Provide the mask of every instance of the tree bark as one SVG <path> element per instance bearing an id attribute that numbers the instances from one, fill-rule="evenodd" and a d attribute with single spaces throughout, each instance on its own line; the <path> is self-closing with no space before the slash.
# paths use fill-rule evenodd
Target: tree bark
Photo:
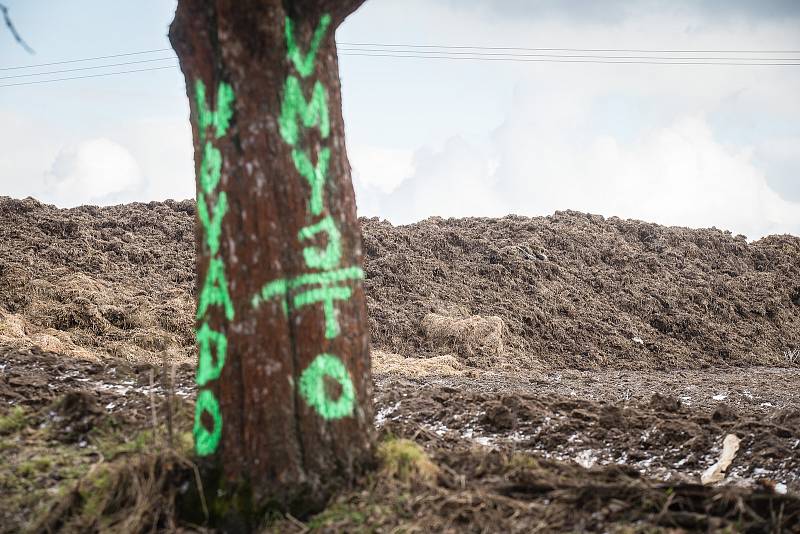
<path id="1" fill-rule="evenodd" d="M 364 298 L 361 244 L 354 194 L 345 147 L 334 29 L 364 0 L 180 0 L 169 34 L 185 77 L 191 111 L 197 184 L 197 292 L 198 392 L 194 436 L 212 516 L 234 528 L 248 528 L 272 506 L 301 515 L 321 508 L 335 487 L 351 482 L 371 459 L 374 430 L 367 318 Z"/>

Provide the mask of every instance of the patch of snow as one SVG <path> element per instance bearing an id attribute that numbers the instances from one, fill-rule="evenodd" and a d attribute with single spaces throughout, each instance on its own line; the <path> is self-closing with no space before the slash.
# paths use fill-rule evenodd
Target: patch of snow
<path id="1" fill-rule="evenodd" d="M 394 405 L 385 407 L 379 410 L 375 417 L 375 426 L 380 427 L 385 423 L 386 419 L 398 409 L 402 401 L 397 401 Z"/>
<path id="2" fill-rule="evenodd" d="M 597 461 L 596 453 L 591 449 L 587 449 L 579 452 L 574 459 L 574 461 L 583 467 L 588 469 L 594 466 Z"/>

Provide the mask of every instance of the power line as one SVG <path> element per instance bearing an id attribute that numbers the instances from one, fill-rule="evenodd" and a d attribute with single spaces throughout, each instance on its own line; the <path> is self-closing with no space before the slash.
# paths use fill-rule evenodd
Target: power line
<path id="1" fill-rule="evenodd" d="M 144 60 L 125 62 L 118 63 L 68 69 L 26 74 L 22 74 L 0 77 L 0 80 L 20 78 L 36 76 L 50 75 L 68 72 L 91 70 L 112 67 L 122 66 L 134 64 L 150 63 L 177 59 L 173 55 L 172 57 Z"/>
<path id="2" fill-rule="evenodd" d="M 578 55 L 459 52 L 428 50 L 386 50 L 343 47 L 338 55 L 345 56 L 450 60 L 495 61 L 549 63 L 623 64 L 668 65 L 768 66 L 800 66 L 800 58 L 699 57 Z M 172 60 L 177 57 L 169 57 L 76 68 L 0 77 L 0 80 L 49 75 L 62 73 Z M 122 74 L 154 71 L 174 68 L 174 66 L 143 68 L 116 72 L 5 84 L 0 87 L 7 87 L 38 84 L 110 76 Z M 167 51 L 172 49 L 154 50 L 94 57 L 19 67 L 4 68 L 0 70 L 7 70 L 73 63 L 107 58 L 120 57 Z M 453 47 L 452 48 L 505 49 L 524 50 L 562 50 L 589 51 L 589 49 L 519 49 L 507 47 Z M 769 51 L 726 51 L 733 53 L 766 53 Z M 407 45 L 420 48 L 435 45 Z M 773 51 L 770 53 L 788 53 L 792 51 Z M 605 49 L 609 51 L 625 51 L 621 49 Z M 402 46 L 400 45 L 368 45 L 372 46 Z M 649 51 L 653 52 L 669 52 L 667 51 Z M 696 51 L 712 53 L 712 51 Z"/>
<path id="3" fill-rule="evenodd" d="M 342 42 L 338 45 L 361 47 L 377 47 L 388 52 L 403 52 L 392 49 L 401 48 L 428 49 L 461 50 L 501 50 L 531 52 L 596 52 L 665 54 L 670 53 L 693 54 L 705 53 L 722 54 L 793 54 L 800 53 L 800 50 L 711 50 L 689 49 L 622 49 L 600 48 L 564 48 L 530 47 L 487 46 L 473 45 L 448 45 L 414 44 L 361 43 Z M 172 51 L 171 47 L 147 50 L 51 62 L 9 67 L 0 67 L 0 71 L 24 69 L 82 62 Z M 463 54 L 468 52 L 458 52 Z"/>
<path id="4" fill-rule="evenodd" d="M 755 66 L 794 66 L 797 64 L 788 62 L 799 62 L 800 58 L 767 58 L 713 57 L 709 56 L 685 58 L 670 56 L 623 56 L 589 55 L 533 54 L 498 53 L 442 52 L 430 51 L 399 50 L 388 52 L 367 48 L 351 48 L 343 47 L 339 55 L 347 55 L 369 57 L 386 57 L 432 59 L 475 60 L 546 62 L 597 63 L 611 64 L 615 63 L 628 64 L 716 65 Z M 173 60 L 176 56 L 150 59 L 49 71 L 0 77 L 0 80 L 40 76 L 113 67 Z M 546 59 L 528 59 L 533 57 Z M 369 52 L 359 54 L 353 52 Z"/>
<path id="5" fill-rule="evenodd" d="M 700 65 L 705 66 L 709 65 L 730 66 L 800 66 L 800 63 L 759 63 L 696 61 L 659 61 L 645 60 L 641 61 L 623 60 L 619 61 L 592 59 L 565 59 L 569 56 L 563 56 L 559 59 L 551 58 L 526 58 L 500 57 L 466 56 L 453 57 L 444 55 L 416 54 L 402 54 L 358 53 L 343 52 L 339 55 L 346 56 L 377 57 L 406 58 L 451 60 L 455 61 L 460 60 L 495 61 L 522 62 L 565 63 L 626 64 L 667 65 Z"/>
<path id="6" fill-rule="evenodd" d="M 800 50 L 696 50 L 682 49 L 668 50 L 646 49 L 623 49 L 581 48 L 537 48 L 515 47 L 481 46 L 457 45 L 406 44 L 359 43 L 340 42 L 339 45 L 352 46 L 365 46 L 403 48 L 433 48 L 456 49 L 502 50 L 533 51 L 590 52 L 617 52 L 640 53 L 772 53 L 789 54 L 800 53 Z"/>
<path id="7" fill-rule="evenodd" d="M 41 80 L 0 85 L 0 87 L 6 87 L 30 85 L 56 82 L 80 79 L 93 78 L 140 72 L 145 72 L 169 69 L 174 69 L 176 66 L 165 66 L 163 67 L 156 67 L 144 69 L 140 69 L 90 75 L 68 77 L 57 79 L 45 80 Z"/>
<path id="8" fill-rule="evenodd" d="M 633 59 L 656 60 L 720 60 L 743 61 L 800 61 L 800 57 L 795 58 L 761 57 L 756 58 L 723 56 L 695 56 L 691 57 L 679 56 L 671 56 L 613 55 L 576 55 L 528 53 L 502 53 L 450 51 L 424 51 L 399 49 L 395 50 L 375 48 L 360 48 L 340 47 L 339 51 L 358 52 L 368 52 L 391 53 L 457 55 L 484 56 L 490 57 L 494 56 L 521 57 L 573 58 L 590 59 Z"/>
<path id="9" fill-rule="evenodd" d="M 154 53 L 168 51 L 172 51 L 172 48 L 163 48 L 161 49 L 156 49 L 143 51 L 124 53 L 102 56 L 61 61 L 56 62 L 33 64 L 32 65 L 8 67 L 0 68 L 0 71 L 24 69 L 31 68 L 56 65 L 89 61 L 122 57 Z"/>

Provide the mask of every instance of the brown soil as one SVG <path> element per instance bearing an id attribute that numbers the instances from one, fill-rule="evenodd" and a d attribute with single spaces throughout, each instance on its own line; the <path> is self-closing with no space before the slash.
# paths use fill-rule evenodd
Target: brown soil
<path id="1" fill-rule="evenodd" d="M 554 216 L 535 218 L 522 217 L 453 219 L 431 218 L 416 224 L 398 227 L 376 219 L 362 219 L 372 342 L 391 352 L 422 355 L 455 352 L 473 360 L 474 348 L 469 342 L 454 347 L 451 339 L 425 335 L 424 319 L 431 313 L 465 319 L 473 316 L 498 317 L 504 322 L 503 357 L 500 362 L 510 368 L 549 366 L 581 368 L 673 369 L 728 365 L 784 365 L 791 351 L 800 348 L 800 238 L 793 236 L 770 236 L 753 243 L 719 230 L 693 230 L 572 212 L 557 212 Z"/>
<path id="2" fill-rule="evenodd" d="M 62 210 L 42 204 L 32 199 L 16 200 L 0 196 L 0 342 L 19 347 L 38 346 L 47 350 L 87 359 L 122 358 L 132 362 L 159 362 L 165 357 L 178 363 L 193 361 L 193 337 L 194 241 L 193 224 L 194 202 L 136 204 L 104 208 L 90 207 Z"/>
<path id="3" fill-rule="evenodd" d="M 800 351 L 800 237 L 771 236 L 753 243 L 719 230 L 692 230 L 571 212 L 541 218 L 451 219 L 432 218 L 413 225 L 396 227 L 376 219 L 362 219 L 372 345 L 393 353 L 420 356 L 452 354 L 479 368 L 540 369 L 548 367 L 666 369 L 716 366 L 786 365 L 793 351 Z M 191 201 L 58 209 L 32 200 L 0 199 L 0 342 L 16 342 L 90 358 L 112 355 L 134 361 L 161 361 L 165 352 L 171 361 L 192 361 L 194 205 Z"/>
<path id="4" fill-rule="evenodd" d="M 687 230 L 567 212 L 544 218 L 430 220 L 404 227 L 362 219 L 376 386 L 376 420 L 384 444 L 401 437 L 419 445 L 431 463 L 424 477 L 386 466 L 339 495 L 323 513 L 311 518 L 270 517 L 267 531 L 493 532 L 574 531 L 642 532 L 661 531 L 800 532 L 800 238 L 772 236 L 753 243 L 718 230 Z M 0 198 L 0 492 L 0 532 L 45 529 L 73 532 L 96 531 L 204 530 L 179 518 L 180 506 L 196 487 L 190 461 L 194 369 L 193 314 L 193 202 L 161 203 L 61 210 L 34 201 Z M 699 475 L 717 459 L 725 434 L 737 434 L 742 444 L 722 484 L 699 486 Z M 174 380 L 161 364 L 177 363 Z"/>

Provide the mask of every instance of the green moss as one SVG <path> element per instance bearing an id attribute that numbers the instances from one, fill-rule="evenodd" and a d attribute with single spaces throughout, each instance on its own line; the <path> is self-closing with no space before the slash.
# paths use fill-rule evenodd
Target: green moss
<path id="1" fill-rule="evenodd" d="M 105 433 L 99 436 L 94 440 L 97 447 L 106 460 L 112 460 L 121 454 L 141 453 L 152 449 L 154 442 L 152 430 L 145 430 L 136 433 L 131 436 L 125 436 L 117 432 L 111 432 Z"/>
<path id="2" fill-rule="evenodd" d="M 418 481 L 426 483 L 434 483 L 439 473 L 438 468 L 428 457 L 420 445 L 410 440 L 389 438 L 378 446 L 378 457 L 381 463 L 381 470 L 387 475 L 405 482 Z"/>
<path id="3" fill-rule="evenodd" d="M 14 406 L 7 414 L 0 417 L 0 434 L 9 434 L 17 431 L 27 426 L 27 411 L 21 406 Z"/>
<path id="4" fill-rule="evenodd" d="M 19 443 L 15 440 L 6 438 L 0 436 L 0 453 L 6 453 L 10 451 L 19 447 Z"/>
<path id="5" fill-rule="evenodd" d="M 540 470 L 541 466 L 535 457 L 531 455 L 519 453 L 514 453 L 507 463 L 508 470 L 516 470 L 527 471 Z"/>
<path id="6" fill-rule="evenodd" d="M 334 504 L 319 514 L 313 517 L 307 525 L 310 530 L 331 529 L 329 528 L 336 527 L 364 525 L 367 519 L 365 514 L 361 511 L 354 509 L 347 505 L 341 504 Z"/>
<path id="7" fill-rule="evenodd" d="M 50 470 L 53 465 L 53 461 L 50 457 L 44 456 L 45 457 L 40 457 L 33 460 L 32 462 L 36 471 L 43 472 Z"/>
<path id="8" fill-rule="evenodd" d="M 81 516 L 89 518 L 95 518 L 101 515 L 108 499 L 108 494 L 112 484 L 113 479 L 109 467 L 101 467 L 87 480 L 81 482 L 79 489 L 79 493 L 84 502 Z"/>

